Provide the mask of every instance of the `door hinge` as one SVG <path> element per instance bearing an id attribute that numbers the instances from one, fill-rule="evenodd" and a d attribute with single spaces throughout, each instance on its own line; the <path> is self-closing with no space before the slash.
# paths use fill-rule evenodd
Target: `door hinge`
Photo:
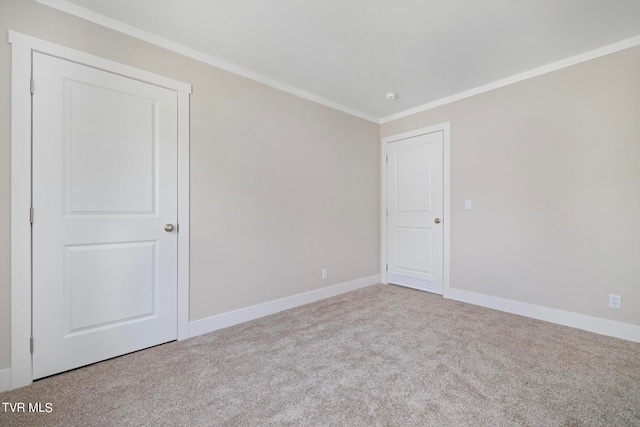
<path id="1" fill-rule="evenodd" d="M 386 156 L 386 162 L 388 162 L 388 153 Z"/>
<path id="2" fill-rule="evenodd" d="M 386 264 L 386 271 L 388 271 L 388 264 Z"/>
<path id="3" fill-rule="evenodd" d="M 34 222 L 34 209 L 32 206 L 30 209 L 30 223 L 33 224 Z"/>
<path id="4" fill-rule="evenodd" d="M 33 353 L 34 351 L 34 338 L 32 337 L 30 337 L 30 353 Z"/>
<path id="5" fill-rule="evenodd" d="M 34 81 L 33 76 L 30 80 L 30 93 L 33 94 L 34 94 Z"/>

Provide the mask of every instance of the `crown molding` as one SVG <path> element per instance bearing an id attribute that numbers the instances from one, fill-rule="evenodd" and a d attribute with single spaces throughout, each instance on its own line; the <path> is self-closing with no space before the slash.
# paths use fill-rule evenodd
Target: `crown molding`
<path id="1" fill-rule="evenodd" d="M 39 3 L 136 38 L 246 78 L 299 97 L 377 124 L 382 124 L 435 108 L 506 86 L 526 80 L 623 50 L 640 45 L 640 35 L 536 68 L 465 91 L 390 115 L 385 117 L 379 118 L 373 116 L 326 99 L 322 97 L 288 85 L 245 68 L 227 62 L 199 51 L 177 43 L 74 4 L 66 0 L 34 0 Z"/>
<path id="2" fill-rule="evenodd" d="M 348 114 L 379 124 L 378 118 L 342 105 L 319 96 L 291 86 L 242 67 L 232 64 L 199 51 L 169 40 L 154 34 L 82 7 L 65 0 L 35 0 L 36 2 L 127 35 L 164 48 L 171 51 L 246 78 L 266 85 L 279 90 Z"/>
<path id="3" fill-rule="evenodd" d="M 590 51 L 561 60 L 481 86 L 446 97 L 426 104 L 403 111 L 380 119 L 378 123 L 382 124 L 451 103 L 496 89 L 552 72 L 623 50 L 640 45 L 640 36 L 631 38 Z"/>

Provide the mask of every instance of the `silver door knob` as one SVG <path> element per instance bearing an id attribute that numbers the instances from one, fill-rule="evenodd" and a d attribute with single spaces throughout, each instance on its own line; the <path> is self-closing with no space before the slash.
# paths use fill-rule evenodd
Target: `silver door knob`
<path id="1" fill-rule="evenodd" d="M 164 226 L 164 230 L 167 232 L 172 232 L 174 230 L 174 226 L 171 224 L 167 224 Z"/>
<path id="2" fill-rule="evenodd" d="M 437 224 L 441 223 L 441 219 L 440 218 L 436 218 L 435 221 L 436 225 Z"/>

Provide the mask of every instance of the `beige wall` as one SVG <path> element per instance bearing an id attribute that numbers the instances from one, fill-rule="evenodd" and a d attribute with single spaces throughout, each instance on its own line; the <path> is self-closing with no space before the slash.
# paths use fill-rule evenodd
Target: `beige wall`
<path id="1" fill-rule="evenodd" d="M 543 306 L 640 325 L 640 46 L 384 124 L 380 135 L 384 137 L 446 121 L 451 122 L 451 287 Z M 622 311 L 608 309 L 608 293 L 622 295 Z M 473 210 L 464 211 L 464 199 L 473 199 Z"/>
<path id="2" fill-rule="evenodd" d="M 191 111 L 191 262 L 190 316 L 193 320 L 351 280 L 378 274 L 378 231 L 379 129 L 377 125 L 276 90 L 34 3 L 21 0 L 1 0 L 0 6 L 0 102 L 0 369 L 10 366 L 10 239 L 10 46 L 6 41 L 7 28 L 147 70 L 192 84 Z M 321 280 L 321 268 L 329 268 L 329 280 Z"/>

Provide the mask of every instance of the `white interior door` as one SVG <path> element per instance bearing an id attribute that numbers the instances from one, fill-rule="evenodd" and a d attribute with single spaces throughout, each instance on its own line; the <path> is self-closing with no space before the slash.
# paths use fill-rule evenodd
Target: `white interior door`
<path id="1" fill-rule="evenodd" d="M 177 334 L 177 230 L 165 232 L 165 224 L 177 224 L 177 92 L 40 53 L 33 53 L 34 94 L 33 99 L 33 277 L 33 379 L 39 378 L 176 339 Z"/>
<path id="2" fill-rule="evenodd" d="M 439 294 L 443 293 L 444 220 L 443 151 L 443 132 L 439 131 L 393 142 L 387 144 L 388 163 L 387 168 L 387 261 L 388 265 L 387 278 L 388 283 L 398 284 Z"/>

